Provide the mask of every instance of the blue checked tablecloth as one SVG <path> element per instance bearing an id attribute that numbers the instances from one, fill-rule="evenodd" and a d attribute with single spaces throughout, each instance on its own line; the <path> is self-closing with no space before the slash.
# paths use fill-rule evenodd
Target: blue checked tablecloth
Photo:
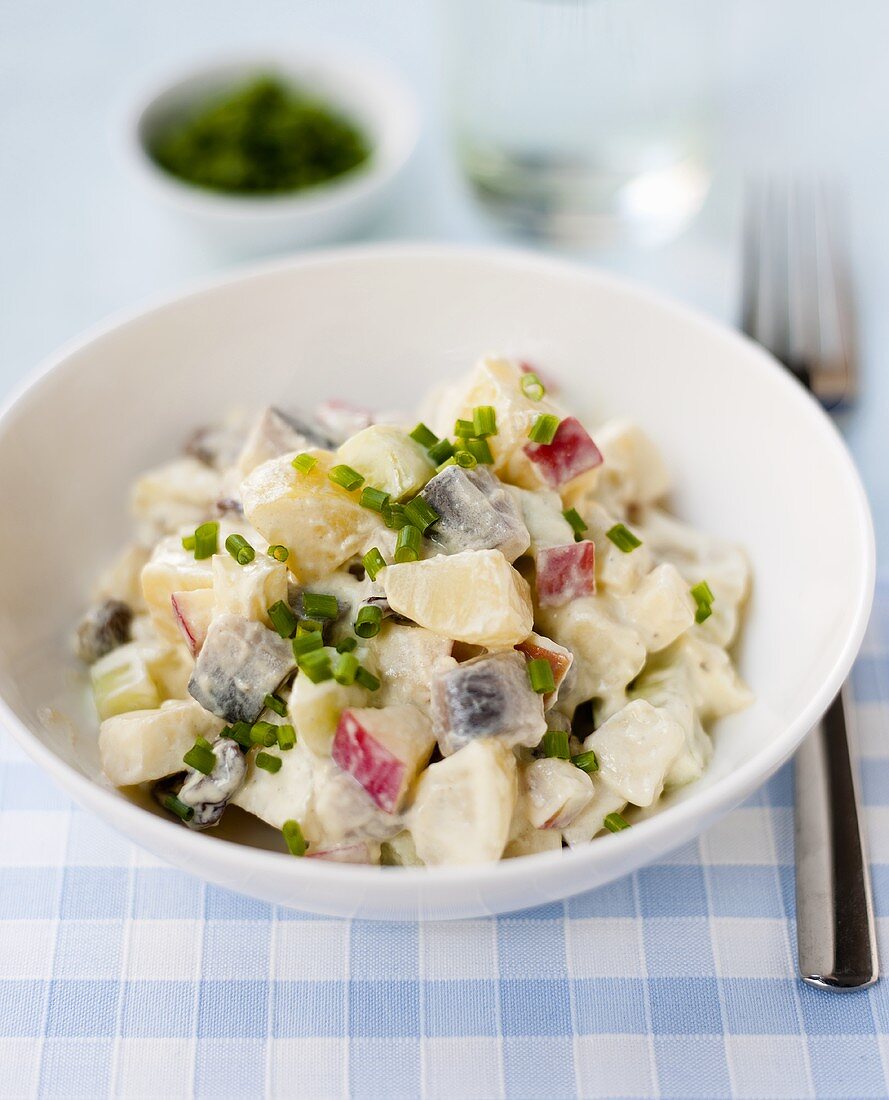
<path id="1" fill-rule="evenodd" d="M 153 859 L 71 804 L 3 734 L 0 780 L 0 1096 L 7 1097 L 330 1097 L 885 1097 L 889 1091 L 889 979 L 867 992 L 835 996 L 808 988 L 795 979 L 791 770 L 786 768 L 739 810 L 676 854 L 606 888 L 554 905 L 503 917 L 442 924 L 386 924 L 326 919 L 267 905 L 215 888 Z M 885 583 L 853 678 L 877 911 L 884 940 L 889 914 L 889 585 Z"/>

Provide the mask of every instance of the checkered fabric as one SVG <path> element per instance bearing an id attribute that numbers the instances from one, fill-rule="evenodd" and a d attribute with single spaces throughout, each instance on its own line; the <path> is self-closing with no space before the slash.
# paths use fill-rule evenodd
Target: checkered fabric
<path id="1" fill-rule="evenodd" d="M 622 881 L 566 902 L 503 917 L 441 924 L 386 924 L 326 919 L 264 904 L 221 890 L 154 860 L 71 804 L 2 733 L 0 744 L 0 1097 L 309 1097 L 708 1097 L 885 1097 L 889 1091 L 889 979 L 866 992 L 834 996 L 802 985 L 795 977 L 792 773 L 786 768 L 748 802 L 692 845 Z M 885 582 L 853 680 L 876 903 L 884 941 L 889 914 L 889 584 Z"/>

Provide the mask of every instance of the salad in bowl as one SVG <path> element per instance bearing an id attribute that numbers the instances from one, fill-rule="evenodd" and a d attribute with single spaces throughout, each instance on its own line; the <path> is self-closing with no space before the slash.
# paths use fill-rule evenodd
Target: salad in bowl
<path id="1" fill-rule="evenodd" d="M 274 407 L 196 431 L 179 457 L 143 475 L 132 488 L 135 538 L 101 580 L 75 638 L 79 656 L 89 664 L 104 775 L 116 787 L 144 786 L 188 829 L 212 829 L 234 806 L 281 831 L 281 845 L 295 855 L 343 862 L 407 866 L 476 864 L 577 845 L 630 826 L 635 816 L 655 809 L 664 792 L 696 780 L 708 765 L 712 723 L 751 702 L 730 656 L 750 583 L 743 551 L 688 527 L 664 509 L 671 482 L 666 465 L 641 428 L 622 420 L 589 428 L 564 408 L 531 366 L 514 360 L 486 355 L 464 379 L 433 394 L 415 417 L 373 413 L 328 401 L 311 417 Z"/>

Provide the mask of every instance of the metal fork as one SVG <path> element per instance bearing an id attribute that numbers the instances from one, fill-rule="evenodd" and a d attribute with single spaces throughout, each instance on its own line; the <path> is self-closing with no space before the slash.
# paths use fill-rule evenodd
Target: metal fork
<path id="1" fill-rule="evenodd" d="M 824 185 L 784 184 L 772 180 L 748 187 L 743 239 L 742 326 L 746 333 L 773 353 L 827 409 L 846 407 L 854 398 L 857 378 L 850 280 L 838 230 L 841 212 L 839 196 Z M 849 741 L 850 713 L 844 687 L 798 750 L 795 760 L 795 831 L 798 967 L 803 981 L 827 990 L 846 991 L 867 987 L 878 979 L 876 938 L 862 820 Z"/>

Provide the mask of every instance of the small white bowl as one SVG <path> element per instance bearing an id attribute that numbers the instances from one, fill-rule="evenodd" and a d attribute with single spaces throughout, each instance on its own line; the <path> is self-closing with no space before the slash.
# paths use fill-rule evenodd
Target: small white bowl
<path id="1" fill-rule="evenodd" d="M 801 387 L 764 352 L 728 329 L 640 288 L 584 268 L 511 251 L 414 246 L 352 249 L 266 265 L 107 324 L 54 356 L 0 411 L 0 509 L 7 534 L 0 544 L 0 718 L 27 750 L 70 794 L 140 845 L 210 881 L 266 900 L 326 914 L 397 919 L 466 917 L 538 905 L 604 884 L 687 842 L 752 792 L 790 756 L 848 674 L 866 625 L 874 584 L 874 545 L 868 506 L 853 464 L 834 426 Z M 174 455 L 195 426 L 221 418 L 232 406 L 273 402 L 298 409 L 335 395 L 384 408 L 410 408 L 434 385 L 464 369 L 482 352 L 497 349 L 533 360 L 562 384 L 566 402 L 592 423 L 617 415 L 631 417 L 652 434 L 674 476 L 673 509 L 693 525 L 743 544 L 752 560 L 754 587 L 738 652 L 740 668 L 757 697 L 753 707 L 718 724 L 712 763 L 699 781 L 673 793 L 659 812 L 625 831 L 578 848 L 474 867 L 383 869 L 294 859 L 282 851 L 280 836 L 254 828 L 248 815 L 232 813 L 216 833 L 194 833 L 167 818 L 154 804 L 110 788 L 97 767 L 97 718 L 89 700 L 85 672 L 71 654 L 70 636 L 97 573 L 131 537 L 126 492 L 137 473 Z"/>
<path id="2" fill-rule="evenodd" d="M 415 98 L 407 86 L 388 69 L 363 55 L 325 49 L 321 52 L 275 51 L 236 56 L 197 66 L 157 83 L 139 98 L 126 119 L 126 142 L 130 161 L 149 191 L 185 224 L 236 255 L 254 255 L 344 240 L 364 229 L 390 197 L 415 148 L 420 121 Z M 367 161 L 341 176 L 291 194 L 264 196 L 228 195 L 182 181 L 159 166 L 148 151 L 153 136 L 195 106 L 261 75 L 277 75 L 338 109 L 362 129 L 372 150 Z"/>

